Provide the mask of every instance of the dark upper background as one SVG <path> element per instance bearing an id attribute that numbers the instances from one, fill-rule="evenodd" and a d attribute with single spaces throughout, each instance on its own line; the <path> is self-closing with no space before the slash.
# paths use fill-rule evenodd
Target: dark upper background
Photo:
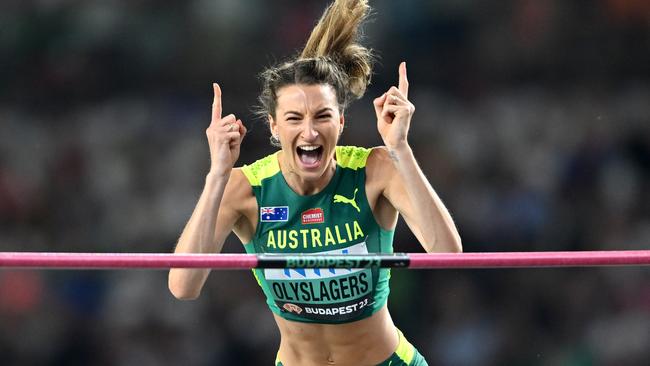
<path id="1" fill-rule="evenodd" d="M 347 128 L 340 143 L 367 146 L 380 144 L 370 100 L 397 82 L 397 63 L 407 60 L 415 113 L 409 138 L 424 171 L 453 214 L 468 251 L 606 250 L 647 248 L 650 241 L 650 4 L 644 0 L 526 0 L 490 1 L 424 0 L 394 1 L 371 1 L 375 14 L 364 29 L 366 43 L 380 55 L 368 94 L 347 111 Z M 203 133 L 209 122 L 213 80 L 222 84 L 224 113 L 235 113 L 250 128 L 238 164 L 249 163 L 271 151 L 265 122 L 254 119 L 251 110 L 260 87 L 256 76 L 264 67 L 293 55 L 299 49 L 327 1 L 201 0 L 186 1 L 4 0 L 0 3 L 0 251 L 170 252 L 199 195 L 208 165 L 208 147 Z M 176 302 L 166 290 L 166 271 L 0 271 L 0 364 L 5 365 L 271 365 L 279 338 L 261 292 L 249 272 L 213 272 L 199 301 Z M 650 357 L 650 276 L 647 268 L 393 271 L 390 305 L 395 321 L 433 365 L 638 365 Z M 422 251 L 402 223 L 394 240 L 396 251 Z M 242 252 L 238 241 L 230 239 L 224 251 Z"/>

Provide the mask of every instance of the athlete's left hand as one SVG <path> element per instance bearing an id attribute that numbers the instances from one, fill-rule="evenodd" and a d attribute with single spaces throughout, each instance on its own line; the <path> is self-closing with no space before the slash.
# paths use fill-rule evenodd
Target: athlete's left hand
<path id="1" fill-rule="evenodd" d="M 414 105 L 408 100 L 408 94 L 409 84 L 407 78 L 406 63 L 402 62 L 399 67 L 399 82 L 398 87 L 393 86 L 385 93 L 381 96 L 377 98 L 373 102 L 377 118 L 377 127 L 386 147 L 390 150 L 400 149 L 408 146 L 407 137 L 411 119 L 415 109 Z"/>

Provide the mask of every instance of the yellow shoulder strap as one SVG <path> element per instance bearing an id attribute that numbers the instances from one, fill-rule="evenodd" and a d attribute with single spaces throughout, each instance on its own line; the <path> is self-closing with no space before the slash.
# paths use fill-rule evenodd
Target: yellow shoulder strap
<path id="1" fill-rule="evenodd" d="M 251 185 L 252 186 L 260 186 L 263 179 L 270 177 L 278 173 L 280 169 L 278 161 L 278 157 L 279 151 L 273 154 L 256 161 L 250 165 L 244 165 L 241 169 Z"/>
<path id="2" fill-rule="evenodd" d="M 366 148 L 351 146 L 336 146 L 336 158 L 338 165 L 345 168 L 349 168 L 355 170 L 362 168 L 366 166 L 367 159 L 370 154 L 372 150 Z"/>

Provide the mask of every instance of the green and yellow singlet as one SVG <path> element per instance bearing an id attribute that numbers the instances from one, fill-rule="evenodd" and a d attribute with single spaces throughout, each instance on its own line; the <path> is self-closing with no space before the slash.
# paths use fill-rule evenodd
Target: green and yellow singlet
<path id="1" fill-rule="evenodd" d="M 259 216 L 255 235 L 252 241 L 244 245 L 247 253 L 299 254 L 347 254 L 392 253 L 393 231 L 384 230 L 376 223 L 367 199 L 365 189 L 365 168 L 370 149 L 340 145 L 336 149 L 336 170 L 331 180 L 323 190 L 317 194 L 304 196 L 296 194 L 287 184 L 280 170 L 277 152 L 241 168 L 251 185 L 259 207 Z M 365 269 L 253 269 L 254 273 L 267 298 L 267 303 L 272 311 L 286 319 L 295 321 L 336 324 L 359 320 L 370 316 L 385 305 L 389 292 L 390 269 L 369 268 Z"/>

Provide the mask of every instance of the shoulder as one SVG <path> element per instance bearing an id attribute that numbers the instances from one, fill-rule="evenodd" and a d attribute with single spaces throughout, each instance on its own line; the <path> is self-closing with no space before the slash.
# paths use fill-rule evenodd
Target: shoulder
<path id="1" fill-rule="evenodd" d="M 238 210 L 242 207 L 239 207 L 243 200 L 253 196 L 252 187 L 242 168 L 233 168 L 227 183 L 222 200 L 223 203 L 236 210 Z"/>
<path id="2" fill-rule="evenodd" d="M 367 160 L 366 172 L 368 181 L 384 187 L 393 179 L 393 175 L 395 172 L 395 168 L 389 152 L 387 148 L 383 146 L 378 146 L 372 148 Z"/>
<path id="3" fill-rule="evenodd" d="M 231 217 L 233 221 L 234 227 L 232 228 L 239 238 L 244 242 L 248 242 L 254 233 L 255 223 L 257 212 L 257 202 L 251 185 L 242 168 L 234 168 L 232 171 L 222 198 L 220 209 L 220 215 L 223 214 L 227 217 Z"/>
<path id="4" fill-rule="evenodd" d="M 388 149 L 384 146 L 376 146 L 372 148 L 371 149 L 371 153 L 368 160 L 369 160 L 369 164 L 372 163 L 374 164 L 379 163 L 391 163 L 390 153 L 389 153 Z"/>
<path id="5" fill-rule="evenodd" d="M 239 186 L 240 188 L 243 184 L 244 187 L 249 186 L 251 185 L 247 184 L 248 180 L 248 179 L 244 171 L 243 167 L 236 167 L 238 168 L 233 168 L 230 177 L 228 181 L 228 185 Z"/>
<path id="6" fill-rule="evenodd" d="M 393 170 L 394 166 L 388 150 L 385 146 L 377 146 L 372 148 L 368 158 L 367 165 L 369 170 Z"/>

